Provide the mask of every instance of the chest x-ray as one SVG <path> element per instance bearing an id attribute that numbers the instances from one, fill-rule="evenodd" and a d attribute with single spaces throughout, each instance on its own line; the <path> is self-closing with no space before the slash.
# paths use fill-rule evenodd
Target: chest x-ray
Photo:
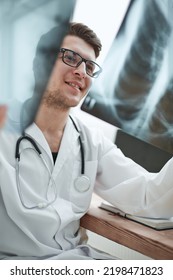
<path id="1" fill-rule="evenodd" d="M 122 129 L 126 132 L 136 137 L 154 145 L 170 153 L 173 153 L 173 16 L 173 0 L 132 0 L 123 21 L 106 58 L 103 64 L 103 72 L 94 84 L 82 107 L 83 110 L 96 116 Z"/>
<path id="2" fill-rule="evenodd" d="M 72 16 L 75 4 L 75 1 L 62 0 L 53 0 L 49 1 L 45 0 L 30 1 L 26 0 L 0 0 L 0 59 L 1 63 L 0 72 L 0 104 L 7 104 L 9 107 L 9 115 L 13 112 L 11 116 L 13 130 L 20 119 L 20 127 L 23 131 L 29 124 L 33 122 L 35 116 L 42 96 L 58 53 L 59 48 L 68 28 L 68 24 Z M 50 37 L 50 40 L 46 42 L 41 42 L 38 50 L 37 44 L 41 36 L 55 26 L 56 28 Z M 35 83 L 35 79 L 33 71 L 33 61 L 36 55 L 37 57 L 37 67 L 41 69 L 37 74 L 37 84 Z M 25 104 L 26 100 L 30 100 L 27 106 L 29 108 L 26 114 L 25 109 L 23 116 L 18 116 L 19 112 L 19 108 L 21 104 Z"/>

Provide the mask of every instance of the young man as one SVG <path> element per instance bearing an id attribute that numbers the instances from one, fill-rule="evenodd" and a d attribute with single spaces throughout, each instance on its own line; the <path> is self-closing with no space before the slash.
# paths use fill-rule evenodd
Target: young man
<path id="1" fill-rule="evenodd" d="M 35 121 L 25 132 L 26 139 L 17 144 L 19 156 L 16 164 L 14 155 L 17 154 L 16 143 L 20 135 L 1 132 L 0 143 L 0 237 L 0 258 L 25 259 L 103 259 L 111 257 L 97 251 L 84 243 L 85 236 L 80 232 L 80 218 L 88 211 L 93 191 L 125 212 L 141 216 L 154 217 L 168 217 L 173 216 L 173 172 L 173 162 L 172 158 L 158 174 L 151 174 L 122 154 L 112 142 L 105 138 L 96 131 L 87 127 L 78 119 L 69 118 L 70 108 L 76 106 L 87 93 L 94 78 L 102 71 L 95 61 L 101 48 L 100 42 L 96 35 L 85 25 L 72 23 L 70 27 L 69 33 L 65 36 L 54 67 Z M 36 83 L 39 76 L 40 66 L 36 57 L 34 64 Z M 46 40 L 48 33 L 41 39 Z"/>

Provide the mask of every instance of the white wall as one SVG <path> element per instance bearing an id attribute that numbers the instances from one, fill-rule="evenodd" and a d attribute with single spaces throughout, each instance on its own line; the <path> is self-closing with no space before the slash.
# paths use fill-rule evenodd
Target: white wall
<path id="1" fill-rule="evenodd" d="M 120 0 L 122 1 L 114 0 L 77 0 L 73 18 L 74 21 L 81 22 L 87 25 L 96 32 L 96 33 L 101 40 L 102 44 L 102 50 L 97 62 L 101 65 L 104 60 L 109 49 L 118 30 L 123 18 L 129 4 L 130 0 Z"/>

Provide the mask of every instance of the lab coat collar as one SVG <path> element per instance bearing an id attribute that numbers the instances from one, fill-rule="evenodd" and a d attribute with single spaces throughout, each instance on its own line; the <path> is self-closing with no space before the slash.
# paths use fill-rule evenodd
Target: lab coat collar
<path id="1" fill-rule="evenodd" d="M 28 127 L 25 132 L 25 134 L 29 136 L 35 140 L 37 144 L 39 144 L 50 156 L 51 152 L 49 146 L 44 136 L 44 135 L 37 125 L 34 123 Z"/>
<path id="2" fill-rule="evenodd" d="M 69 154 L 70 153 L 74 153 L 75 149 L 76 142 L 79 136 L 79 133 L 75 128 L 70 118 L 69 118 L 65 127 L 63 135 L 61 142 L 60 148 L 58 154 L 57 160 L 56 161 L 56 165 L 59 164 L 58 170 L 61 168 L 65 160 L 68 158 Z M 51 151 L 49 146 L 44 136 L 44 135 L 37 125 L 34 122 L 33 124 L 29 126 L 26 130 L 26 134 L 27 134 L 35 140 L 46 152 L 50 158 L 52 163 L 52 165 L 54 165 Z"/>

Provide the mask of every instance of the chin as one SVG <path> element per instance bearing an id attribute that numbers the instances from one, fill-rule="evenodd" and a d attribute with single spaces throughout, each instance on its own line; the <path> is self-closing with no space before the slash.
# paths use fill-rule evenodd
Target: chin
<path id="1" fill-rule="evenodd" d="M 75 107 L 79 105 L 80 101 L 76 102 L 71 102 L 69 105 L 69 107 Z"/>
<path id="2" fill-rule="evenodd" d="M 70 107 L 74 107 L 78 105 L 80 103 L 81 99 L 81 98 L 76 97 L 74 98 L 69 99 L 69 101 Z"/>

